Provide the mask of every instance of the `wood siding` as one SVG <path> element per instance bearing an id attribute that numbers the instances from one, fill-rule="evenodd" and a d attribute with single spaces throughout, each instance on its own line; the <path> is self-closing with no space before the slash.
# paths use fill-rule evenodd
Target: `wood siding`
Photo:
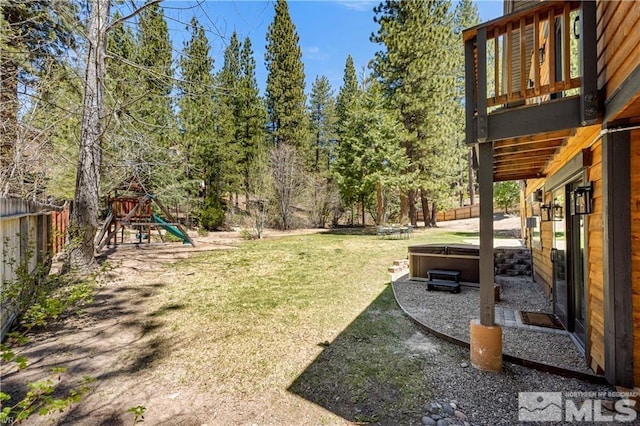
<path id="1" fill-rule="evenodd" d="M 632 263 L 632 282 L 633 326 L 633 350 L 634 382 L 636 386 L 640 385 L 640 131 L 636 130 L 631 133 L 631 239 Z"/>
<path id="2" fill-rule="evenodd" d="M 597 42 L 598 60 L 598 90 L 605 90 L 605 99 L 609 99 L 612 95 L 631 73 L 634 69 L 640 65 L 640 8 L 636 1 L 597 1 L 597 30 L 598 38 Z"/>
<path id="3" fill-rule="evenodd" d="M 587 252 L 587 258 L 586 285 L 588 336 L 590 353 L 591 367 L 594 372 L 600 372 L 604 370 L 605 363 L 604 352 L 604 296 L 603 283 L 604 279 L 603 264 L 603 247 L 604 243 L 603 220 L 603 192 L 602 169 L 602 143 L 599 141 L 591 147 L 592 163 L 587 172 L 587 180 L 592 181 L 594 186 L 593 203 L 593 212 L 587 218 L 587 239 L 588 243 Z"/>
<path id="4" fill-rule="evenodd" d="M 592 158 L 591 164 L 585 171 L 587 180 L 594 183 L 594 211 L 587 218 L 587 235 L 588 247 L 587 251 L 586 286 L 588 322 L 589 357 L 592 369 L 596 372 L 602 372 L 604 368 L 604 323 L 603 282 L 604 277 L 602 265 L 603 259 L 603 225 L 602 214 L 603 210 L 602 197 L 602 149 L 600 140 L 596 140 L 601 129 L 599 125 L 577 129 L 574 136 L 570 137 L 549 162 L 545 170 L 549 179 L 584 149 L 589 149 Z M 541 245 L 531 247 L 535 280 L 549 293 L 551 292 L 553 267 L 550 258 L 552 244 L 553 222 L 541 222 L 540 232 Z M 536 190 L 544 187 L 547 179 L 527 180 L 525 203 L 526 216 L 530 216 L 539 211 L 539 203 L 531 203 L 531 194 Z M 545 188 L 544 203 L 551 203 L 551 188 Z M 640 299 L 640 285 L 637 292 Z M 640 319 L 640 300 L 638 314 Z M 640 340 L 640 328 L 638 334 Z"/>

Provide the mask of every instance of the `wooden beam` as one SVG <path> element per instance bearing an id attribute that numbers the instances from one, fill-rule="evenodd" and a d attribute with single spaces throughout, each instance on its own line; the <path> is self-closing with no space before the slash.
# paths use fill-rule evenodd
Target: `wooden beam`
<path id="1" fill-rule="evenodd" d="M 480 321 L 483 326 L 495 326 L 494 291 L 494 264 L 493 241 L 493 147 L 491 142 L 479 144 L 479 161 L 480 167 L 478 173 L 479 190 L 480 200 L 480 256 L 479 267 L 480 289 Z"/>
<path id="2" fill-rule="evenodd" d="M 532 66 L 534 70 L 534 94 L 539 97 L 540 93 L 540 80 L 541 76 L 540 69 L 541 65 L 539 59 L 540 55 L 539 51 L 540 47 L 539 42 L 540 30 L 539 13 L 535 11 L 534 16 L 534 48 L 532 62 Z"/>
<path id="3" fill-rule="evenodd" d="M 466 116 L 465 121 L 466 127 L 465 131 L 466 137 L 466 143 L 470 145 L 476 143 L 475 130 L 475 114 L 477 98 L 476 87 L 476 78 L 474 52 L 474 39 L 465 41 L 465 110 Z"/>
<path id="4" fill-rule="evenodd" d="M 516 152 L 528 152 L 541 150 L 551 148 L 556 148 L 560 146 L 564 143 L 564 139 L 553 139 L 549 140 L 545 140 L 533 142 L 524 143 L 512 145 L 508 145 L 498 146 L 499 142 L 494 142 L 494 155 L 502 155 L 507 153 Z"/>
<path id="5" fill-rule="evenodd" d="M 563 71 L 563 77 L 564 87 L 569 90 L 570 80 L 571 80 L 570 71 L 571 67 L 570 36 L 572 29 L 570 26 L 570 4 L 565 2 L 563 11 L 562 38 L 563 47 L 562 45 L 563 61 L 562 65 Z"/>
<path id="6" fill-rule="evenodd" d="M 521 17 L 525 17 L 525 21 L 527 25 L 533 22 L 533 17 L 534 13 L 545 14 L 549 10 L 555 13 L 560 13 L 565 2 L 566 1 L 553 1 L 538 2 L 537 5 L 511 14 L 501 16 L 490 21 L 485 22 L 476 26 L 463 31 L 463 37 L 465 41 L 473 38 L 481 27 L 486 27 L 492 30 L 496 28 L 503 28 L 508 21 L 512 22 L 516 29 L 518 28 Z M 571 10 L 576 10 L 579 6 L 579 1 L 570 1 Z"/>
<path id="7" fill-rule="evenodd" d="M 494 44 L 494 88 L 495 86 L 494 101 L 497 103 L 500 97 L 501 92 L 500 85 L 500 50 L 499 46 L 500 42 L 499 37 L 499 28 L 495 28 L 493 36 Z"/>
<path id="8" fill-rule="evenodd" d="M 486 50 L 487 44 L 487 31 L 485 27 L 478 30 L 476 50 L 477 52 L 478 69 L 477 74 L 477 128 L 477 142 L 483 142 L 487 140 L 488 133 L 487 110 L 487 54 Z"/>
<path id="9" fill-rule="evenodd" d="M 605 110 L 604 123 L 608 124 L 617 119 L 617 118 L 632 102 L 638 102 L 638 93 L 640 93 L 640 65 L 638 65 L 623 82 L 617 89 L 605 102 Z"/>
<path id="10" fill-rule="evenodd" d="M 497 174 L 501 172 L 503 173 L 515 171 L 528 170 L 536 170 L 541 172 L 546 164 L 546 161 L 541 161 L 534 163 L 530 163 L 522 165 L 514 164 L 508 165 L 502 165 L 498 167 L 494 166 L 494 170 Z"/>
<path id="11" fill-rule="evenodd" d="M 521 144 L 546 141 L 560 139 L 564 141 L 565 138 L 575 135 L 575 129 L 566 129 L 562 130 L 549 132 L 530 135 L 494 141 L 494 148 L 501 148 L 509 146 L 517 146 Z"/>
<path id="12" fill-rule="evenodd" d="M 554 131 L 574 129 L 580 127 L 580 96 L 575 96 L 556 100 L 534 106 L 510 109 L 494 113 L 488 116 L 488 140 L 497 140 L 525 136 Z"/>
<path id="13" fill-rule="evenodd" d="M 630 137 L 629 131 L 606 134 L 602 141 L 603 205 L 604 243 L 603 252 L 604 286 L 605 375 L 611 384 L 633 388 L 633 328 L 631 235 L 631 188 Z"/>
<path id="14" fill-rule="evenodd" d="M 505 50 L 506 54 L 505 66 L 506 68 L 506 91 L 507 101 L 511 101 L 513 94 L 512 84 L 513 80 L 512 63 L 512 58 L 513 54 L 512 49 L 512 22 L 507 22 L 506 32 L 504 38 L 506 46 Z"/>
<path id="15" fill-rule="evenodd" d="M 549 9 L 548 14 L 548 37 L 547 41 L 548 45 L 545 54 L 548 60 L 549 82 L 549 86 L 553 87 L 555 84 L 556 67 L 555 58 L 556 51 L 555 40 L 555 14 L 553 9 Z"/>
<path id="16" fill-rule="evenodd" d="M 509 162 L 521 160 L 534 160 L 540 158 L 547 158 L 551 156 L 556 152 L 556 148 L 552 147 L 553 148 L 542 148 L 535 150 L 531 150 L 512 152 L 494 152 L 494 158 L 497 163 L 503 162 Z"/>
<path id="17" fill-rule="evenodd" d="M 520 21 L 519 35 L 520 39 L 520 46 L 519 50 L 520 56 L 520 96 L 524 98 L 526 95 L 527 84 L 526 83 L 528 74 L 526 68 L 526 32 L 525 17 L 522 17 Z"/>
<path id="18" fill-rule="evenodd" d="M 512 173 L 506 174 L 494 173 L 494 182 L 523 180 L 534 179 L 542 178 L 546 176 L 546 174 L 537 172 L 524 171 L 519 173 Z"/>
<path id="19" fill-rule="evenodd" d="M 580 4 L 580 18 L 579 22 L 580 32 L 580 68 L 582 73 L 581 82 L 581 122 L 583 126 L 598 123 L 601 110 L 598 94 L 597 81 L 598 74 L 597 59 L 598 50 L 597 49 L 596 1 L 582 1 Z"/>

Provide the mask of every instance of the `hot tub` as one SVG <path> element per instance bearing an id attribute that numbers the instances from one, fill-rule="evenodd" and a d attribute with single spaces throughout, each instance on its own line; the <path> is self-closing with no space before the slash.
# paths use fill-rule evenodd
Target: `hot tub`
<path id="1" fill-rule="evenodd" d="M 421 245 L 408 246 L 409 268 L 410 279 L 427 281 L 427 271 L 435 269 L 461 271 L 460 280 L 462 283 L 479 285 L 479 246 L 459 244 L 425 244 Z"/>

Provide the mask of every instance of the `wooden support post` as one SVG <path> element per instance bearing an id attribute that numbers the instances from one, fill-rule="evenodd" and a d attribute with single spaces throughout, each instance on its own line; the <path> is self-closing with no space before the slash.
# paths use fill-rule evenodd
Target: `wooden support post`
<path id="1" fill-rule="evenodd" d="M 540 25 L 539 14 L 537 11 L 534 15 L 534 22 L 533 26 L 534 32 L 533 39 L 534 37 L 534 52 L 532 60 L 532 67 L 534 71 L 534 92 L 536 96 L 540 95 L 540 77 L 541 72 L 540 51 L 539 39 L 540 35 Z"/>
<path id="2" fill-rule="evenodd" d="M 600 112 L 598 97 L 597 80 L 598 69 L 597 64 L 597 56 L 598 52 L 597 47 L 596 5 L 595 1 L 582 1 L 580 4 L 580 18 L 579 22 L 580 32 L 580 38 L 579 42 L 580 46 L 581 94 L 581 124 L 584 126 L 596 123 Z"/>
<path id="3" fill-rule="evenodd" d="M 500 70 L 500 41 L 500 36 L 499 29 L 495 28 L 493 33 L 494 47 L 494 100 L 494 104 L 498 105 L 501 92 L 500 85 L 501 81 Z"/>
<path id="4" fill-rule="evenodd" d="M 545 54 L 548 63 L 549 81 L 549 87 L 550 93 L 555 92 L 556 74 L 556 56 L 555 33 L 555 14 L 553 9 L 549 9 L 548 16 L 548 45 L 546 49 Z"/>
<path id="5" fill-rule="evenodd" d="M 563 56 L 562 65 L 562 79 L 565 90 L 570 88 L 570 84 L 571 78 L 570 74 L 571 64 L 570 39 L 572 30 L 570 23 L 570 3 L 565 1 L 563 11 L 562 36 L 562 52 Z"/>
<path id="6" fill-rule="evenodd" d="M 520 96 L 522 99 L 526 99 L 527 80 L 528 74 L 526 71 L 527 48 L 526 43 L 526 28 L 525 17 L 521 17 L 519 25 L 519 38 L 520 44 L 519 51 L 520 59 L 519 57 L 520 67 L 520 79 L 519 83 L 520 89 Z"/>
<path id="7" fill-rule="evenodd" d="M 470 361 L 475 368 L 485 371 L 500 372 L 502 367 L 502 328 L 495 325 L 494 299 L 494 265 L 493 242 L 493 142 L 480 143 L 479 146 L 480 225 L 480 320 L 475 319 L 470 322 Z"/>
<path id="8" fill-rule="evenodd" d="M 477 36 L 478 80 L 477 89 L 477 111 L 478 115 L 477 130 L 477 141 L 482 142 L 486 141 L 488 136 L 487 99 L 487 28 L 479 28 Z"/>
<path id="9" fill-rule="evenodd" d="M 122 227 L 123 229 L 123 224 L 128 222 L 135 214 L 147 197 L 148 196 L 142 196 L 132 210 L 121 220 L 116 220 L 116 225 L 114 230 L 109 232 L 108 236 L 103 240 L 99 244 L 95 251 L 98 252 L 111 240 L 111 238 L 115 236 L 115 242 L 117 245 L 117 233 Z"/>
<path id="10" fill-rule="evenodd" d="M 631 232 L 631 195 L 630 132 L 608 133 L 603 139 L 602 153 L 603 193 L 603 217 L 604 235 L 603 258 L 604 280 L 604 307 L 605 375 L 609 383 L 633 388 L 633 329 L 632 280 L 631 267 L 632 263 Z"/>
<path id="11" fill-rule="evenodd" d="M 474 39 L 465 42 L 465 100 L 466 122 L 466 144 L 474 144 L 476 141 L 475 130 L 476 126 L 474 120 L 477 100 L 476 85 L 475 63 L 474 54 Z M 405 204 L 406 206 L 406 197 L 404 197 Z"/>
<path id="12" fill-rule="evenodd" d="M 481 324 L 487 326 L 491 326 L 495 325 L 494 302 L 494 265 L 493 242 L 493 142 L 487 142 L 479 144 L 479 170 L 478 174 L 480 201 L 480 262 L 479 266 L 480 280 L 480 316 Z"/>

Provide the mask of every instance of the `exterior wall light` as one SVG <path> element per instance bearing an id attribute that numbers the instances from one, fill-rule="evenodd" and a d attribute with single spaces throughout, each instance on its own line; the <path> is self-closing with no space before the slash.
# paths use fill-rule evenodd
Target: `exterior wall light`
<path id="1" fill-rule="evenodd" d="M 593 183 L 589 181 L 589 184 L 585 186 L 581 186 L 574 189 L 571 193 L 571 215 L 584 215 L 592 213 L 592 205 Z"/>
<path id="2" fill-rule="evenodd" d="M 555 199 L 553 203 L 545 204 L 540 205 L 541 214 L 541 221 L 561 221 L 563 218 L 563 206 L 556 200 Z"/>

